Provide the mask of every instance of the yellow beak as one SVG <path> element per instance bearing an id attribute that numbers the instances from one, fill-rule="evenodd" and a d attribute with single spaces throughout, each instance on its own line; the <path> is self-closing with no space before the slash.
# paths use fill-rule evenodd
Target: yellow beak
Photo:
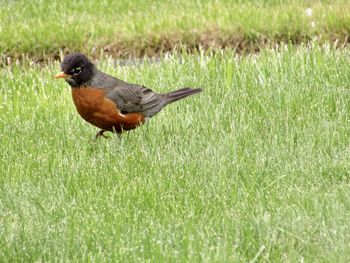
<path id="1" fill-rule="evenodd" d="M 56 78 L 67 78 L 71 76 L 63 72 L 61 72 L 57 74 L 53 77 Z"/>

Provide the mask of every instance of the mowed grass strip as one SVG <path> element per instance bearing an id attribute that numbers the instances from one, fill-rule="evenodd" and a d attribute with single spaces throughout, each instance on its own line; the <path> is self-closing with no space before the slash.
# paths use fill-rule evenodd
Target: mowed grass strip
<path id="1" fill-rule="evenodd" d="M 258 55 L 238 57 L 229 52 L 208 56 L 171 55 L 157 64 L 146 64 L 130 67 L 114 67 L 112 61 L 100 61 L 99 66 L 104 71 L 131 82 L 140 83 L 163 93 L 183 86 L 202 87 L 204 92 L 171 105 L 143 126 L 119 139 L 109 134 L 113 138 L 93 141 L 97 129 L 84 122 L 75 111 L 67 83 L 51 78 L 60 69 L 57 63 L 41 68 L 36 65 L 27 68 L 13 67 L 1 68 L 0 177 L 0 262 L 29 261 L 133 261 L 172 262 L 176 261 L 245 262 L 254 259 L 258 261 L 303 261 L 347 262 L 350 258 L 350 190 L 349 186 L 350 156 L 350 125 L 349 50 L 312 47 L 285 47 L 279 52 L 266 50 Z"/>
<path id="2" fill-rule="evenodd" d="M 345 0 L 323 1 L 305 1 L 301 0 L 271 1 L 260 0 L 244 1 L 219 0 L 195 1 L 180 0 L 172 1 L 146 1 L 142 0 L 130 1 L 126 0 L 114 1 L 103 0 L 99 1 L 47 1 L 39 0 L 27 1 L 2 1 L 0 11 L 0 50 L 3 57 L 20 57 L 24 54 L 28 54 L 31 58 L 40 59 L 45 55 L 57 56 L 61 49 L 65 52 L 80 51 L 97 56 L 102 50 L 116 57 L 138 57 L 155 55 L 176 49 L 185 48 L 189 50 L 196 50 L 200 46 L 206 49 L 217 48 L 233 48 L 240 50 L 256 51 L 265 45 L 273 45 L 280 42 L 288 42 L 299 43 L 313 39 L 333 41 L 340 45 L 347 44 L 349 35 L 350 7 L 350 2 Z"/>

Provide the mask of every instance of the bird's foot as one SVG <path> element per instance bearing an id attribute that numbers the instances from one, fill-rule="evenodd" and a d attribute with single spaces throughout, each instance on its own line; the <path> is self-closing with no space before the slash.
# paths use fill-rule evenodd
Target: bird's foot
<path id="1" fill-rule="evenodd" d="M 105 130 L 100 130 L 96 135 L 95 137 L 96 139 L 100 137 L 109 138 L 108 136 L 104 135 Z"/>

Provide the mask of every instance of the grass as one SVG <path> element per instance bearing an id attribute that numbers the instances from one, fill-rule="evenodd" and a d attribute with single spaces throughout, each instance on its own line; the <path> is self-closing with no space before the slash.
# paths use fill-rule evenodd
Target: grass
<path id="1" fill-rule="evenodd" d="M 308 46 L 298 47 L 283 46 L 279 51 L 265 50 L 258 55 L 239 57 L 230 52 L 220 52 L 210 56 L 194 55 L 168 56 L 159 63 L 137 65 L 130 67 L 114 67 L 110 60 L 99 61 L 99 67 L 109 73 L 131 82 L 143 84 L 163 93 L 184 86 L 203 87 L 205 91 L 201 94 L 171 105 L 145 125 L 119 138 L 92 142 L 96 129 L 83 121 L 75 111 L 67 84 L 51 77 L 60 70 L 57 62 L 42 68 L 34 64 L 29 67 L 2 67 L 0 82 L 1 95 L 0 150 L 0 262 L 35 261 L 92 261 L 173 262 L 177 261 L 234 262 L 258 261 L 285 262 L 307 261 L 328 262 L 348 262 L 350 258 L 350 182 L 350 132 L 349 49 L 336 50 L 329 47 Z"/>
<path id="2" fill-rule="evenodd" d="M 195 1 L 180 0 L 174 1 L 146 1 L 142 0 L 130 1 L 125 0 L 113 1 L 104 0 L 98 1 L 71 1 L 67 0 L 55 1 L 36 0 L 30 1 L 18 0 L 20 1 L 1 1 L 0 14 L 0 52 L 3 57 L 21 57 L 23 53 L 37 59 L 47 56 L 57 56 L 62 49 L 64 52 L 79 51 L 97 56 L 102 49 L 116 57 L 138 57 L 154 55 L 183 47 L 189 50 L 197 50 L 199 45 L 206 49 L 227 47 L 241 49 L 255 50 L 270 43 L 289 42 L 297 43 L 306 42 L 313 39 L 336 41 L 338 45 L 348 44 L 350 15 L 350 2 L 345 0 L 319 1 L 289 0 L 285 1 L 273 0 L 268 1 L 258 0 L 244 1 L 238 0 L 217 0 Z M 305 12 L 306 8 L 312 8 L 312 16 L 307 16 Z"/>

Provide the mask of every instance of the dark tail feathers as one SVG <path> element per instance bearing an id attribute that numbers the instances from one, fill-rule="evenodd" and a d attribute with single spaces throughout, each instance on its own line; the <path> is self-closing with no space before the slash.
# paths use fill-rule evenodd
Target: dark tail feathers
<path id="1" fill-rule="evenodd" d="M 184 88 L 177 90 L 164 94 L 166 102 L 166 104 L 168 104 L 184 98 L 191 95 L 202 92 L 202 89 L 198 88 L 195 89 L 187 87 L 185 88 Z"/>

